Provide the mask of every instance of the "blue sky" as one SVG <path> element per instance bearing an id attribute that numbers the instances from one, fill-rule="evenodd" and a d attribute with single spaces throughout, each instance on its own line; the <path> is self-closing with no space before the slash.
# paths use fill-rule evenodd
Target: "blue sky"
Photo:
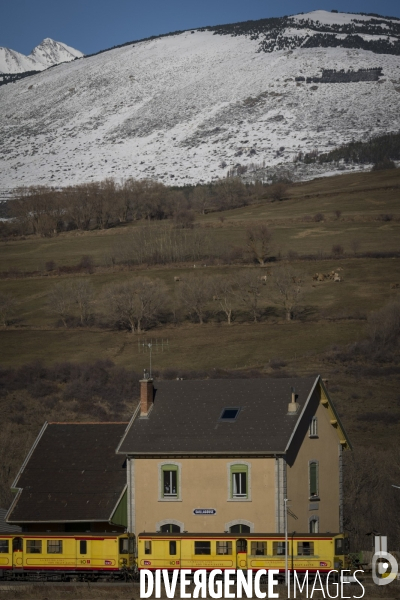
<path id="1" fill-rule="evenodd" d="M 197 2 L 188 0 L 3 0 L 1 10 L 0 33 L 0 45 L 28 54 L 43 38 L 48 37 L 61 41 L 87 54 L 129 41 L 172 31 L 199 27 L 209 25 L 292 14 L 319 9 L 335 9 L 346 12 L 371 12 L 384 15 L 400 17 L 400 0 L 282 0 L 273 2 L 269 0 L 201 0 Z"/>

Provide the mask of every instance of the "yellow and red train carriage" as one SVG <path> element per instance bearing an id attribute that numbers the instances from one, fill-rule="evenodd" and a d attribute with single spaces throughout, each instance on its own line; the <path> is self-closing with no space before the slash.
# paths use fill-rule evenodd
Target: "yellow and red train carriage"
<path id="1" fill-rule="evenodd" d="M 138 569 L 163 569 L 174 570 L 179 569 L 204 570 L 221 569 L 238 569 L 242 570 L 277 569 L 284 574 L 286 563 L 285 553 L 286 549 L 285 537 L 281 534 L 246 534 L 218 533 L 214 534 L 170 533 L 143 533 L 138 535 L 138 556 L 137 561 Z M 345 569 L 348 565 L 348 540 L 344 534 L 295 534 L 288 536 L 287 549 L 287 563 L 290 570 L 300 572 L 316 572 L 327 573 L 332 570 Z"/>
<path id="2" fill-rule="evenodd" d="M 124 579 L 133 571 L 135 562 L 134 551 L 134 536 L 105 533 L 101 534 L 71 534 L 53 533 L 7 534 L 0 534 L 0 576 L 4 579 L 51 579 L 55 580 Z"/>

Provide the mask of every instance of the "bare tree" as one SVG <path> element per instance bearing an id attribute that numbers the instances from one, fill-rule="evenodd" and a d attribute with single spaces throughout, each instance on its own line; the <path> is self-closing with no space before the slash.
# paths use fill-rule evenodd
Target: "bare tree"
<path id="1" fill-rule="evenodd" d="M 273 282 L 274 298 L 277 304 L 279 304 L 284 308 L 287 321 L 292 321 L 294 310 L 298 305 L 302 295 L 302 282 L 297 273 L 291 269 L 289 265 L 280 265 L 274 269 L 273 276 Z"/>
<path id="2" fill-rule="evenodd" d="M 271 185 L 268 190 L 267 193 L 268 198 L 270 198 L 272 202 L 273 201 L 281 201 L 287 192 L 288 188 L 287 184 L 286 184 L 282 182 L 278 182 L 276 183 Z"/>
<path id="3" fill-rule="evenodd" d="M 235 280 L 231 277 L 216 277 L 211 280 L 211 288 L 214 302 L 216 302 L 220 309 L 226 316 L 228 324 L 231 324 L 232 320 L 232 313 L 235 305 L 237 293 L 236 293 Z"/>
<path id="4" fill-rule="evenodd" d="M 48 298 L 48 306 L 49 310 L 60 318 L 65 328 L 68 327 L 67 319 L 71 312 L 73 301 L 72 284 L 69 280 L 64 282 L 58 283 L 52 286 Z"/>
<path id="5" fill-rule="evenodd" d="M 259 271 L 253 270 L 247 270 L 238 275 L 235 280 L 235 292 L 239 302 L 251 313 L 254 322 L 257 322 L 260 315 L 259 302 L 261 295 L 265 289 L 259 276 Z"/>
<path id="6" fill-rule="evenodd" d="M 254 224 L 247 229 L 246 236 L 246 242 L 248 251 L 253 259 L 261 265 L 264 265 L 270 253 L 272 233 L 265 225 L 261 224 L 260 225 Z"/>
<path id="7" fill-rule="evenodd" d="M 88 323 L 93 313 L 92 309 L 94 301 L 94 289 L 92 283 L 85 279 L 78 279 L 72 287 L 71 292 L 72 298 L 78 309 L 81 325 L 84 325 Z"/>
<path id="8" fill-rule="evenodd" d="M 168 302 L 168 298 L 165 285 L 162 281 L 158 280 L 154 281 L 148 278 L 142 277 L 137 277 L 128 282 L 111 286 L 106 293 L 106 300 L 110 310 L 117 320 L 129 328 L 132 333 L 136 332 L 141 333 L 146 325 L 152 319 L 157 317 Z"/>
<path id="9" fill-rule="evenodd" d="M 0 323 L 6 328 L 9 324 L 11 319 L 15 312 L 16 306 L 16 301 L 14 297 L 10 294 L 6 293 L 0 293 Z"/>
<path id="10" fill-rule="evenodd" d="M 209 186 L 200 185 L 195 187 L 191 196 L 191 202 L 193 208 L 202 214 L 206 214 L 207 210 L 211 207 L 212 199 L 211 191 Z"/>
<path id="11" fill-rule="evenodd" d="M 201 276 L 198 276 L 194 275 L 189 275 L 181 282 L 179 290 L 180 294 L 179 295 L 181 303 L 186 309 L 189 314 L 195 314 L 198 319 L 200 324 L 204 324 L 205 310 L 206 306 L 210 300 L 212 293 L 209 279 Z"/>

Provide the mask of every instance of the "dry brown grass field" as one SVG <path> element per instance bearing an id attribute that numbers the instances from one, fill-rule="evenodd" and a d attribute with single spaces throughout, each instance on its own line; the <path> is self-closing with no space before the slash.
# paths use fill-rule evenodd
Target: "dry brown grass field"
<path id="1" fill-rule="evenodd" d="M 369 316 L 400 296 L 400 269 L 400 169 L 363 174 L 352 174 L 291 185 L 283 201 L 263 202 L 234 210 L 197 216 L 193 232 L 200 231 L 207 235 L 210 246 L 221 248 L 246 247 L 246 229 L 253 223 L 266 224 L 273 232 L 271 255 L 279 259 L 262 267 L 239 260 L 230 262 L 215 260 L 181 264 L 126 266 L 113 264 L 110 258 L 115 248 L 131 240 L 144 224 L 140 222 L 101 231 L 63 233 L 53 238 L 28 237 L 0 242 L 0 293 L 10 294 L 17 300 L 12 324 L 0 329 L 0 364 L 4 370 L 40 360 L 44 366 L 62 362 L 91 363 L 99 359 L 110 359 L 116 365 L 140 373 L 149 366 L 149 355 L 143 353 L 143 341 L 169 342 L 162 353 L 157 345 L 153 351 L 153 367 L 158 374 L 173 369 L 181 375 L 189 371 L 205 371 L 218 375 L 219 370 L 257 370 L 266 376 L 283 377 L 293 374 L 320 374 L 329 380 L 331 393 L 357 452 L 371 452 L 371 464 L 379 464 L 378 450 L 396 450 L 400 433 L 400 376 L 398 347 L 377 360 L 373 346 L 358 354 L 351 346 L 368 338 Z M 104 292 L 112 284 L 125 282 L 140 276 L 163 281 L 172 300 L 181 284 L 173 278 L 224 276 L 240 272 L 268 274 L 267 285 L 262 286 L 259 301 L 261 310 L 260 321 L 254 324 L 242 308 L 235 307 L 233 325 L 228 325 L 221 314 L 217 314 L 215 302 L 210 301 L 204 326 L 187 317 L 178 322 L 161 320 L 140 335 L 117 329 L 108 318 Z M 43 420 L 93 419 L 93 407 L 63 397 L 63 383 L 57 383 L 56 395 L 33 394 L 23 389 L 0 389 L 0 409 L 3 416 L 3 434 L 0 441 L 0 451 L 6 458 L 0 471 L 0 488 L 9 485 Z M 49 293 L 55 283 L 85 280 L 92 282 L 95 294 L 93 309 L 98 317 L 91 326 L 64 328 L 48 307 Z M 303 294 L 293 322 L 286 322 L 282 311 L 270 294 L 273 275 L 281 263 L 288 264 L 302 282 Z M 46 262 L 54 261 L 57 266 L 75 266 L 85 254 L 91 256 L 95 264 L 94 273 L 62 273 L 46 270 Z M 400 481 L 400 460 L 392 457 L 388 460 L 386 485 Z M 114 418 L 116 411 L 111 402 L 95 399 L 101 409 L 101 419 Z M 340 272 L 342 282 L 312 280 L 315 272 L 327 273 L 333 270 Z M 120 417 L 128 418 L 137 397 L 130 397 L 118 408 Z M 345 254 L 332 258 L 332 245 L 341 245 Z M 380 516 L 370 527 L 378 529 Z M 369 597 L 380 597 L 375 588 Z M 399 506 L 397 496 L 389 501 Z M 377 258 L 375 253 L 388 253 Z M 302 255 L 314 255 L 306 260 Z"/>

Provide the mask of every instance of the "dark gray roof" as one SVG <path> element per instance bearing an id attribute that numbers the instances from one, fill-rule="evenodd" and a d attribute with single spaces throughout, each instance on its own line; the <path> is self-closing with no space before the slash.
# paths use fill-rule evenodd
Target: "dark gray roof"
<path id="1" fill-rule="evenodd" d="M 11 525 L 6 522 L 5 519 L 8 510 L 0 508 L 0 534 L 3 533 L 17 533 L 21 531 L 21 527 L 20 527 L 16 525 Z"/>
<path id="2" fill-rule="evenodd" d="M 115 449 L 126 428 L 127 423 L 63 424 L 47 424 L 36 442 L 14 485 L 23 490 L 15 501 L 7 521 L 16 523 L 33 522 L 108 521 L 126 485 L 126 473 L 124 458 L 115 454 Z"/>
<path id="3" fill-rule="evenodd" d="M 302 410 L 316 382 L 315 376 L 309 378 L 210 380 L 162 381 L 154 383 L 155 393 L 154 406 L 147 418 L 136 417 L 131 423 L 117 452 L 126 454 L 189 453 L 230 453 L 234 454 L 284 452 L 298 421 Z M 219 419 L 223 409 L 229 407 L 240 407 L 240 412 L 235 422 L 221 422 Z M 288 404 L 291 400 L 291 387 L 295 389 L 301 408 L 296 416 L 288 416 Z"/>

